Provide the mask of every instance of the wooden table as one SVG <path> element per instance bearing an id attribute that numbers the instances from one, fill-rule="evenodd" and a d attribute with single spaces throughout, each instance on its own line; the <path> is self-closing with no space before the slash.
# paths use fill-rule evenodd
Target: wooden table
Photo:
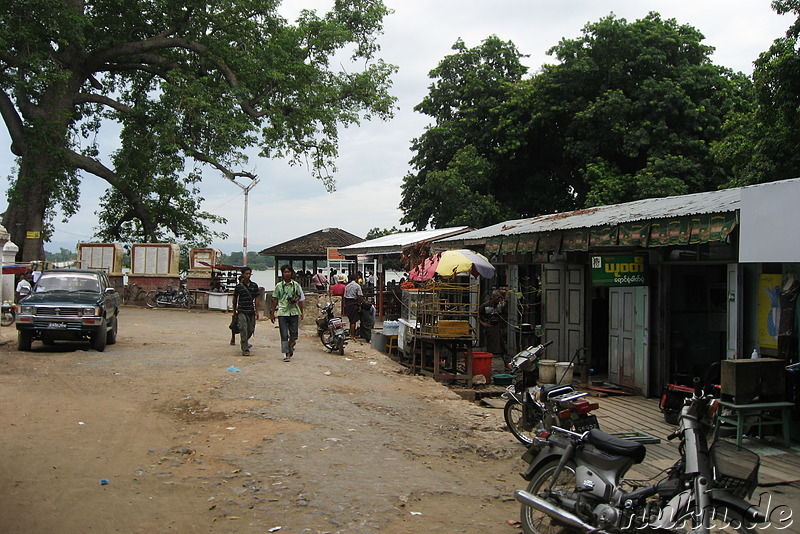
<path id="1" fill-rule="evenodd" d="M 472 338 L 446 338 L 421 336 L 417 335 L 412 343 L 413 348 L 412 365 L 412 372 L 433 376 L 436 381 L 449 379 L 458 380 L 465 380 L 472 386 L 473 371 Z M 459 354 L 463 354 L 464 372 L 459 374 L 457 367 L 459 362 Z M 443 358 L 446 365 L 442 366 Z M 443 349 L 448 349 L 446 355 Z"/>
<path id="2" fill-rule="evenodd" d="M 727 409 L 734 412 L 730 415 L 719 415 L 715 424 L 715 439 L 718 435 L 720 426 L 723 422 L 734 425 L 736 429 L 736 445 L 741 447 L 743 433 L 746 427 L 758 427 L 760 439 L 762 426 L 782 425 L 784 443 L 788 446 L 790 442 L 790 432 L 789 428 L 790 414 L 794 404 L 790 402 L 766 402 L 742 404 L 737 404 L 727 401 L 720 401 L 719 412 Z"/>

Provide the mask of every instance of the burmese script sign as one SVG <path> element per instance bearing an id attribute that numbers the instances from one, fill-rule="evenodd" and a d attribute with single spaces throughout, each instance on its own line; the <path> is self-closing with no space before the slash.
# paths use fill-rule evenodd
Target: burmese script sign
<path id="1" fill-rule="evenodd" d="M 641 286 L 648 285 L 648 260 L 646 254 L 607 254 L 592 256 L 591 263 L 592 285 L 601 287 L 624 286 Z"/>

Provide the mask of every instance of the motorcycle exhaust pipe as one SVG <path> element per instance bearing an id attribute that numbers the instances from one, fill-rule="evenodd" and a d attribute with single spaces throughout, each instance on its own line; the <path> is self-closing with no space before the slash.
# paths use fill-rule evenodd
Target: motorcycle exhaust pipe
<path id="1" fill-rule="evenodd" d="M 558 507 L 551 503 L 524 490 L 515 490 L 515 497 L 516 500 L 539 511 L 544 513 L 571 527 L 583 530 L 586 533 L 605 533 L 602 530 L 587 523 L 572 513 Z"/>

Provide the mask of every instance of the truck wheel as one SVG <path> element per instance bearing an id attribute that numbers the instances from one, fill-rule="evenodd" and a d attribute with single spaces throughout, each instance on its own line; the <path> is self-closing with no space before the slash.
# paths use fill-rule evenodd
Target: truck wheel
<path id="1" fill-rule="evenodd" d="M 104 323 L 101 327 L 99 327 L 92 337 L 92 348 L 99 352 L 104 352 L 107 342 L 107 336 L 108 338 L 107 329 Z"/>
<path id="2" fill-rule="evenodd" d="M 115 344 L 117 340 L 118 323 L 118 319 L 116 316 L 112 318 L 112 325 L 110 330 L 108 331 L 107 336 L 106 344 L 111 345 Z"/>
<path id="3" fill-rule="evenodd" d="M 32 342 L 32 333 L 27 331 L 20 330 L 18 333 L 18 351 L 30 351 Z"/>

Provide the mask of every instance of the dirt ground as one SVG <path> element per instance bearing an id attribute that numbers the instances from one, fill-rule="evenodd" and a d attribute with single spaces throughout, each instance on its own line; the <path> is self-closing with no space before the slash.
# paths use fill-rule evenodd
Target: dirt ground
<path id="1" fill-rule="evenodd" d="M 268 321 L 258 323 L 251 357 L 242 357 L 229 343 L 229 315 L 221 312 L 125 308 L 120 317 L 119 342 L 100 354 L 79 343 L 47 347 L 36 341 L 32 352 L 17 352 L 14 327 L 0 330 L 0 523 L 2 533 L 166 532 L 217 533 L 417 532 L 516 533 L 519 529 L 506 523 L 519 517 L 512 491 L 525 485 L 521 477 L 523 447 L 503 428 L 502 413 L 464 400 L 430 378 L 406 375 L 403 367 L 363 343 L 348 344 L 345 356 L 325 353 L 313 329 L 314 309 L 306 318 L 293 362 L 284 363 L 279 354 L 279 331 Z"/>

